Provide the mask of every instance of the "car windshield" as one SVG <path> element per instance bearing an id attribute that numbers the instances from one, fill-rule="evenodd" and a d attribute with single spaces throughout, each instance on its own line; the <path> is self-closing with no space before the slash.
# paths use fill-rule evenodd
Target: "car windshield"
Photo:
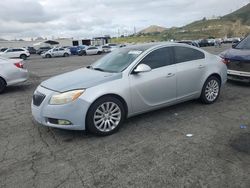
<path id="1" fill-rule="evenodd" d="M 126 48 L 128 49 L 123 48 L 125 49 L 120 49 L 113 52 L 107 55 L 106 55 L 91 66 L 89 67 L 100 71 L 109 72 L 121 72 L 129 66 L 142 52 L 141 50 L 130 49 Z"/>
<path id="2" fill-rule="evenodd" d="M 250 34 L 249 36 L 242 40 L 235 48 L 238 49 L 245 49 L 249 50 L 250 48 Z"/>

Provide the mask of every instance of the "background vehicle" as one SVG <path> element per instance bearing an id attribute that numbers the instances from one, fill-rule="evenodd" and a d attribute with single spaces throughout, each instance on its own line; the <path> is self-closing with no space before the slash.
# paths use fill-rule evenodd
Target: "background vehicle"
<path id="1" fill-rule="evenodd" d="M 37 51 L 36 50 L 34 47 L 27 47 L 27 51 L 28 50 L 30 54 L 36 54 Z"/>
<path id="2" fill-rule="evenodd" d="M 199 46 L 202 47 L 206 47 L 210 45 L 207 39 L 203 39 L 199 41 Z"/>
<path id="3" fill-rule="evenodd" d="M 9 59 L 1 57 L 0 58 L 0 93 L 2 93 L 8 85 L 9 86 L 14 85 L 18 83 L 26 81 L 28 78 L 28 72 L 26 68 L 26 63 L 21 59 Z"/>
<path id="4" fill-rule="evenodd" d="M 244 39 L 236 45 L 235 44 L 234 48 L 227 50 L 221 53 L 220 55 L 224 60 L 224 61 L 228 68 L 228 79 L 233 80 L 246 82 L 250 82 L 250 35 Z"/>
<path id="5" fill-rule="evenodd" d="M 71 55 L 71 53 L 69 49 L 65 48 L 54 48 L 46 52 L 41 54 L 42 57 L 44 58 L 59 57 L 69 57 L 67 56 Z"/>
<path id="6" fill-rule="evenodd" d="M 105 53 L 111 52 L 111 47 L 107 45 L 103 45 L 102 47 L 102 51 Z"/>
<path id="7" fill-rule="evenodd" d="M 26 60 L 28 56 L 29 58 L 30 54 L 31 53 L 27 52 L 29 51 L 23 48 L 9 48 L 7 49 L 3 52 L 0 52 L 0 56 L 8 58 L 20 58 L 24 60 Z"/>
<path id="8" fill-rule="evenodd" d="M 2 48 L 1 47 L 0 52 L 3 52 L 9 48 Z"/>
<path id="9" fill-rule="evenodd" d="M 199 44 L 196 42 L 194 41 L 185 40 L 181 41 L 178 41 L 178 43 L 180 43 L 187 44 L 192 46 L 199 47 Z"/>
<path id="10" fill-rule="evenodd" d="M 137 45 L 129 47 L 121 48 L 104 56 L 91 66 L 60 75 L 52 78 L 41 83 L 36 90 L 33 96 L 32 109 L 32 114 L 36 121 L 46 126 L 65 129 L 82 130 L 86 129 L 93 133 L 101 135 L 108 135 L 113 133 L 118 130 L 124 119 L 141 113 L 193 99 L 200 98 L 203 103 L 210 104 L 214 103 L 219 97 L 221 87 L 226 81 L 227 77 L 226 66 L 220 57 L 210 54 L 198 48 L 189 45 L 173 43 L 149 44 Z"/>
<path id="11" fill-rule="evenodd" d="M 79 51 L 78 55 L 82 56 L 83 55 L 98 55 L 96 54 L 100 55 L 102 53 L 102 49 L 101 49 L 98 47 L 92 46 L 88 46 L 90 47 L 87 47 L 83 49 L 80 51 Z"/>
<path id="12" fill-rule="evenodd" d="M 71 47 L 67 48 L 69 49 L 72 55 L 78 55 L 78 50 L 80 49 L 76 46 Z"/>
<path id="13" fill-rule="evenodd" d="M 41 55 L 41 53 L 46 52 L 51 49 L 53 48 L 50 47 L 41 47 L 37 50 L 37 54 Z"/>

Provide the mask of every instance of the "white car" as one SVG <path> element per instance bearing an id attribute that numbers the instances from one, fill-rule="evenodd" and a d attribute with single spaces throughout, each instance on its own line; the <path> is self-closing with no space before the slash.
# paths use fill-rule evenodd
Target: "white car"
<path id="1" fill-rule="evenodd" d="M 59 57 L 69 57 L 67 56 L 71 55 L 71 53 L 69 49 L 67 48 L 54 48 L 50 50 L 49 50 L 46 52 L 41 54 L 42 57 L 44 58 Z"/>
<path id="2" fill-rule="evenodd" d="M 9 59 L 1 57 L 0 58 L 0 93 L 4 91 L 7 86 L 15 85 L 15 84 L 26 81 L 28 78 L 28 72 L 26 64 L 22 59 Z"/>
<path id="3" fill-rule="evenodd" d="M 81 56 L 84 55 L 97 55 L 98 54 L 99 55 L 103 52 L 101 48 L 93 46 L 88 46 L 90 47 L 86 47 L 86 48 L 81 50 L 81 51 L 77 54 Z"/>
<path id="4" fill-rule="evenodd" d="M 26 58 L 30 56 L 30 54 L 28 50 L 24 48 L 7 48 L 9 49 L 4 50 L 6 51 L 0 52 L 0 56 L 7 58 L 20 58 L 24 60 L 28 59 Z"/>

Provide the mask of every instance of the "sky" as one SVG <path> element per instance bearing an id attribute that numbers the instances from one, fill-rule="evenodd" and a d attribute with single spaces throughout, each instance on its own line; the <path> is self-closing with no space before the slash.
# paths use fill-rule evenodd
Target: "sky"
<path id="1" fill-rule="evenodd" d="M 169 28 L 175 26 L 179 27 L 187 24 L 193 21 L 201 19 L 205 17 L 209 18 L 213 16 L 222 16 L 240 8 L 250 2 L 250 0 L 10 0 L 0 0 L 0 38 L 11 39 L 27 39 L 39 37 L 56 38 L 61 37 L 79 39 L 108 35 L 113 36 L 133 34 L 134 30 L 139 31 L 151 25 L 157 25 Z"/>

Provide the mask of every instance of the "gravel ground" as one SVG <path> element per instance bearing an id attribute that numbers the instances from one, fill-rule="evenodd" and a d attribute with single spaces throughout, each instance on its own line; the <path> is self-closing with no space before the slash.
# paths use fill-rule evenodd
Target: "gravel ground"
<path id="1" fill-rule="evenodd" d="M 217 188 L 228 187 L 250 187 L 250 89 L 249 85 L 233 82 L 228 82 L 223 89 L 219 99 L 214 105 L 203 105 L 196 101 L 191 101 L 138 116 L 127 120 L 118 133 L 107 137 L 98 137 L 86 134 L 81 131 L 67 131 L 38 126 L 32 121 L 30 105 L 33 92 L 40 82 L 52 76 L 79 68 L 90 64 L 102 56 L 94 56 L 44 59 L 34 54 L 29 60 L 30 79 L 25 83 L 8 88 L 4 94 L 0 95 L 0 124 L 1 128 L 0 135 L 0 187 L 21 187 L 25 188 L 34 187 L 118 187 L 188 187 L 192 188 L 199 187 Z M 205 49 L 213 53 L 217 54 L 230 46 L 224 46 L 220 48 L 210 47 Z M 192 137 L 187 137 L 186 134 L 192 134 Z"/>

